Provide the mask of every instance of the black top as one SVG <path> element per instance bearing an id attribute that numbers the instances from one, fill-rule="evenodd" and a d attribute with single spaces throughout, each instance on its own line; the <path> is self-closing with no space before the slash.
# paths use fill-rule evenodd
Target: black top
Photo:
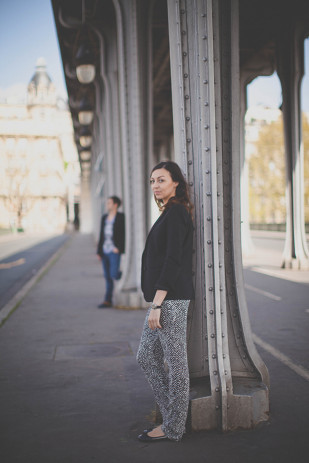
<path id="1" fill-rule="evenodd" d="M 165 300 L 190 300 L 194 298 L 194 292 L 192 280 L 192 258 L 193 236 L 193 223 L 190 215 L 184 206 L 180 204 L 174 204 L 167 210 L 165 210 L 150 230 L 142 257 L 142 273 L 141 284 L 144 297 L 147 302 L 153 301 L 154 296 L 157 290 L 164 290 L 168 291 Z"/>
<path id="2" fill-rule="evenodd" d="M 112 238 L 115 245 L 118 249 L 121 254 L 125 252 L 125 218 L 123 213 L 117 212 L 113 226 L 113 236 Z M 104 214 L 102 217 L 101 222 L 100 235 L 97 250 L 97 252 L 102 258 L 103 254 L 104 232 L 105 222 L 108 214 Z"/>

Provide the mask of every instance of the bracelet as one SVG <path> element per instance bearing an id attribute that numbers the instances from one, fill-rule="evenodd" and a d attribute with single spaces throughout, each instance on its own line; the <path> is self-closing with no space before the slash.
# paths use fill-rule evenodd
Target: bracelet
<path id="1" fill-rule="evenodd" d="M 149 308 L 156 310 L 156 309 L 160 309 L 163 307 L 160 305 L 158 305 L 154 303 L 152 303 Z"/>

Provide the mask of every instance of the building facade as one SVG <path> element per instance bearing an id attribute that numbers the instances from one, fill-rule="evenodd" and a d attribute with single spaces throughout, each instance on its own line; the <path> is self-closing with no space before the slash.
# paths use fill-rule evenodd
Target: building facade
<path id="1" fill-rule="evenodd" d="M 41 58 L 37 62 L 35 72 L 27 88 L 26 101 L 12 103 L 4 101 L 0 102 L 0 156 L 1 160 L 0 177 L 0 228 L 25 230 L 31 232 L 60 232 L 65 230 L 68 222 L 74 222 L 74 204 L 79 203 L 79 182 L 80 170 L 77 152 L 73 136 L 73 129 L 71 115 L 66 106 L 65 102 L 57 97 L 57 91 L 47 72 L 45 60 Z"/>

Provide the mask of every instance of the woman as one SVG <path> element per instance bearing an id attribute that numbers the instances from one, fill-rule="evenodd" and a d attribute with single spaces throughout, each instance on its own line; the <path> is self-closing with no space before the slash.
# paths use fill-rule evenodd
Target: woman
<path id="1" fill-rule="evenodd" d="M 177 441 L 181 440 L 185 429 L 189 400 L 189 380 L 186 339 L 187 313 L 190 301 L 194 296 L 192 280 L 192 257 L 193 225 L 191 215 L 193 208 L 189 198 L 188 186 L 178 165 L 172 161 L 160 162 L 152 171 L 150 181 L 155 200 L 162 214 L 153 226 L 148 236 L 142 258 L 142 288 L 145 300 L 152 303 L 148 310 L 137 356 L 137 360 L 144 372 L 152 388 L 163 419 L 163 424 L 151 430 L 146 430 L 138 436 L 139 440 L 149 442 L 165 439 Z M 168 366 L 168 374 L 164 367 L 164 358 Z"/>

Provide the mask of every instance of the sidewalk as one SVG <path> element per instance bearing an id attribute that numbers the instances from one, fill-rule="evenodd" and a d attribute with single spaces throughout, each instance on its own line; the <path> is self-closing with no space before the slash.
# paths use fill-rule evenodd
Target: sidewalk
<path id="1" fill-rule="evenodd" d="M 19 307 L 0 329 L 0 439 L 1 459 L 3 463 L 189 463 L 283 463 L 287 462 L 306 463 L 308 455 L 308 384 L 266 353 L 262 355 L 270 371 L 272 379 L 271 421 L 254 430 L 223 434 L 219 432 L 205 432 L 188 434 L 181 443 L 163 442 L 142 445 L 135 437 L 151 421 L 154 405 L 152 393 L 136 362 L 135 356 L 145 315 L 145 310 L 96 309 L 103 296 L 103 279 L 92 236 L 76 234 L 59 259 L 28 294 Z"/>

